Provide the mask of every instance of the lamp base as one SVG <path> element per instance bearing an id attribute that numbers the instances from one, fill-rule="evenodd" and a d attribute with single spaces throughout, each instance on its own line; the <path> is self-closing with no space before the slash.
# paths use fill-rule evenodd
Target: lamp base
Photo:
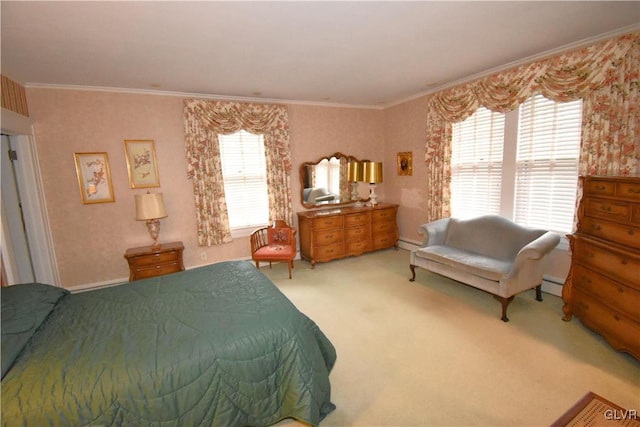
<path id="1" fill-rule="evenodd" d="M 378 204 L 377 200 L 377 196 L 375 193 L 376 184 L 370 184 L 370 200 L 369 204 L 372 206 L 376 206 Z"/>
<path id="2" fill-rule="evenodd" d="M 160 223 L 159 219 L 146 220 L 147 228 L 150 236 L 154 241 L 151 246 L 152 249 L 158 249 L 162 246 L 158 241 L 159 234 L 160 228 Z"/>

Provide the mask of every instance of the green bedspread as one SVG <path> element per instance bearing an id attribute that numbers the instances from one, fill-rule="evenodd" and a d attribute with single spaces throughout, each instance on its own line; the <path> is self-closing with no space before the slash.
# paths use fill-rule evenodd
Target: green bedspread
<path id="1" fill-rule="evenodd" d="M 224 262 L 182 272 L 83 293 L 62 295 L 50 314 L 18 355 L 2 381 L 2 425 L 7 426 L 76 426 L 87 425 L 166 426 L 265 426 L 289 417 L 314 425 L 335 408 L 330 399 L 329 374 L 336 360 L 335 349 L 316 324 L 299 311 L 270 281 L 249 262 Z M 3 292 L 3 324 L 7 302 Z M 10 331 L 3 330 L 3 344 Z"/>

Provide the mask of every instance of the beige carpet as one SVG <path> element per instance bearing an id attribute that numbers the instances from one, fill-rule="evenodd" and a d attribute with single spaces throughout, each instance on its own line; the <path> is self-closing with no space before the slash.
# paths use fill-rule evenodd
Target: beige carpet
<path id="1" fill-rule="evenodd" d="M 332 385 L 332 399 L 338 408 L 322 422 L 321 426 L 548 426 L 588 392 L 592 391 L 625 408 L 640 410 L 640 363 L 630 356 L 613 350 L 597 335 L 584 328 L 579 321 L 562 322 L 562 299 L 545 293 L 543 302 L 535 301 L 533 291 L 517 296 L 509 308 L 510 323 L 500 321 L 500 305 L 491 295 L 422 270 L 418 272 L 416 282 L 409 282 L 408 251 L 392 249 L 318 265 L 313 271 L 308 262 L 297 261 L 290 281 L 285 263 L 261 268 L 291 300 L 298 308 L 316 322 L 336 347 L 338 358 L 330 377 Z"/>

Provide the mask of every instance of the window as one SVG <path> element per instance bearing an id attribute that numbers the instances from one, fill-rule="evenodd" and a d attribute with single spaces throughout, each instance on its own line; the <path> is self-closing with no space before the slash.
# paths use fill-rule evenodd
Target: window
<path id="1" fill-rule="evenodd" d="M 547 99 L 540 95 L 534 95 L 521 105 L 518 110 L 505 114 L 492 112 L 482 107 L 465 121 L 453 125 L 452 146 L 452 159 L 451 206 L 452 216 L 464 218 L 487 214 L 498 214 L 507 217 L 524 226 L 547 229 L 565 234 L 572 231 L 577 186 L 578 158 L 581 130 L 581 100 L 565 103 L 558 103 Z"/>
<path id="2" fill-rule="evenodd" d="M 340 159 L 332 156 L 329 161 L 324 160 L 316 165 L 314 187 L 323 188 L 329 192 L 335 194 L 340 194 L 340 170 L 341 168 Z"/>
<path id="3" fill-rule="evenodd" d="M 483 214 L 500 214 L 501 179 L 503 155 L 504 125 L 504 114 L 496 113 L 481 107 L 471 116 L 463 122 L 454 124 L 451 162 L 452 174 L 451 191 L 452 195 L 451 206 L 453 216 L 460 218 L 467 218 Z"/>
<path id="4" fill-rule="evenodd" d="M 219 135 L 220 151 L 223 179 L 230 226 L 231 230 L 252 229 L 268 224 L 269 218 L 269 211 L 266 172 L 266 166 L 263 136 L 252 134 L 245 131 L 241 131 L 236 133 L 227 135 Z"/>

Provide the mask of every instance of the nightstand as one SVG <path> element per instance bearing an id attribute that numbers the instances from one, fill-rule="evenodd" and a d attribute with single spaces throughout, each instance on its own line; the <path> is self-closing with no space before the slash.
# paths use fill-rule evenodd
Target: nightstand
<path id="1" fill-rule="evenodd" d="M 132 281 L 146 278 L 159 276 L 184 270 L 183 257 L 183 253 L 184 247 L 182 242 L 162 243 L 159 248 L 153 248 L 150 246 L 131 248 L 127 249 L 124 256 L 127 260 L 129 264 L 130 272 L 129 280 Z"/>

